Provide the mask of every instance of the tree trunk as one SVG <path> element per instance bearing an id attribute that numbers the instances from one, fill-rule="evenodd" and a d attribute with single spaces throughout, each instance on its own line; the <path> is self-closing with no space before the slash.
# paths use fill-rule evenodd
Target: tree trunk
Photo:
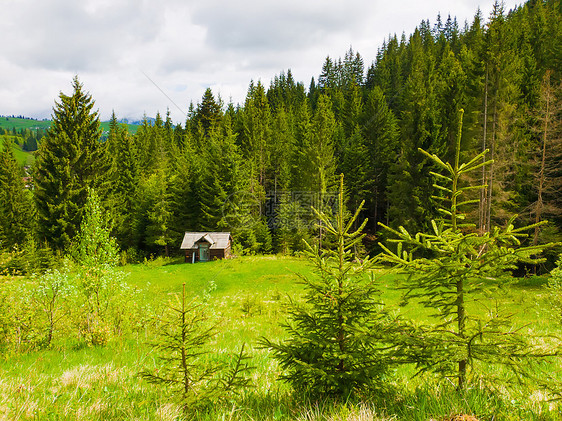
<path id="1" fill-rule="evenodd" d="M 465 337 L 465 326 L 466 316 L 464 298 L 464 290 L 463 279 L 461 276 L 457 281 L 456 285 L 457 293 L 457 309 L 458 335 L 462 341 Z M 464 390 L 466 382 L 467 362 L 468 355 L 458 362 L 458 390 Z"/>
<path id="2" fill-rule="evenodd" d="M 484 97 L 484 113 L 483 130 L 482 151 L 485 151 L 487 146 L 487 131 L 488 109 L 488 67 L 486 64 L 485 94 Z M 482 188 L 480 191 L 479 216 L 479 229 L 482 234 L 486 231 L 486 218 L 485 218 L 487 206 L 486 205 L 486 189 Z M 481 186 L 486 185 L 486 169 L 483 165 L 482 170 Z M 486 161 L 486 157 L 484 156 L 482 157 L 484 163 Z"/>
<path id="3" fill-rule="evenodd" d="M 547 140 L 547 135 L 549 127 L 550 113 L 550 71 L 547 71 L 544 78 L 544 87 L 543 87 L 545 94 L 545 110 L 544 123 L 542 135 L 542 153 L 541 164 L 539 172 L 539 177 L 538 196 L 535 211 L 535 223 L 540 222 L 543 208 L 543 196 L 545 177 L 546 148 Z M 534 232 L 533 245 L 537 245 L 538 241 L 539 229 L 541 227 L 536 226 Z"/>
<path id="4" fill-rule="evenodd" d="M 488 232 L 491 230 L 491 218 L 492 196 L 493 192 L 494 172 L 494 162 L 492 161 L 490 165 L 490 172 L 488 184 L 488 192 L 486 218 L 486 228 Z M 497 129 L 497 92 L 496 94 L 494 104 L 493 120 L 492 133 L 492 139 L 490 147 L 490 152 L 491 158 L 493 161 L 494 157 L 495 148 Z"/>

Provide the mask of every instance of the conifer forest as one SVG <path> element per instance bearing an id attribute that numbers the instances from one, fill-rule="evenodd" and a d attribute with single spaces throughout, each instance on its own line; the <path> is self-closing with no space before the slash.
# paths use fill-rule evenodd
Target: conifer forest
<path id="1" fill-rule="evenodd" d="M 447 160 L 453 157 L 459 109 L 465 110 L 460 154 L 467 157 L 488 149 L 485 159 L 492 160 L 470 183 L 487 186 L 478 196 L 479 203 L 469 216 L 482 233 L 518 214 L 520 224 L 549 220 L 549 225 L 538 228 L 529 241 L 536 243 L 559 239 L 562 225 L 561 163 L 561 129 L 562 23 L 560 4 L 553 1 L 531 1 L 508 12 L 497 2 L 490 17 L 477 12 L 472 21 L 461 24 L 451 17 L 422 21 L 411 35 L 389 36 L 370 63 L 351 48 L 340 58 L 327 57 L 317 78 L 312 78 L 308 86 L 295 80 L 290 70 L 283 71 L 266 86 L 264 81 L 251 81 L 244 104 L 227 103 L 208 89 L 198 103 L 189 107 L 185 124 L 173 124 L 168 116 L 158 114 L 155 120 L 146 119 L 133 136 L 113 117 L 106 140 L 102 142 L 95 101 L 76 77 L 72 93 L 61 93 L 53 109 L 53 123 L 38 149 L 33 167 L 28 170 L 34 182 L 31 191 L 26 190 L 7 145 L 2 148 L 1 167 L 0 245 L 4 249 L 31 247 L 67 251 L 80 225 L 88 188 L 96 189 L 121 249 L 136 255 L 175 253 L 185 231 L 230 231 L 239 250 L 253 253 L 292 252 L 302 249 L 302 239 L 322 241 L 310 208 L 333 203 L 337 175 L 345 174 L 347 207 L 355 210 L 362 200 L 366 201 L 361 217 L 368 218 L 366 246 L 372 253 L 383 234 L 377 223 L 414 230 L 426 229 L 431 219 L 439 216 L 433 186 L 435 165 L 417 150 L 422 148 Z"/>

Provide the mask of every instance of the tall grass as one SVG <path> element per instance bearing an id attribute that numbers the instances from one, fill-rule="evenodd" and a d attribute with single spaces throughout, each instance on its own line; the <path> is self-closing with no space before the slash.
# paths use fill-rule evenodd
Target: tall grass
<path id="1" fill-rule="evenodd" d="M 114 337 L 103 347 L 89 346 L 64 336 L 55 337 L 51 348 L 4 356 L 0 362 L 0 420 L 35 420 L 180 420 L 184 419 L 225 420 L 451 420 L 470 415 L 479 420 L 562 420 L 559 404 L 536 390 L 517 386 L 508 390 L 489 384 L 477 385 L 460 396 L 451 384 L 441 384 L 431 377 L 413 377 L 414 367 L 402 367 L 389 377 L 389 392 L 384 396 L 363 396 L 354 402 L 309 401 L 306 397 L 292 395 L 287 385 L 276 380 L 281 371 L 267 350 L 255 346 L 260 337 L 283 338 L 284 332 L 280 325 L 285 321 L 288 296 L 298 300 L 302 292 L 296 273 L 310 274 L 311 270 L 304 259 L 266 256 L 194 264 L 130 265 L 120 269 L 128 274 L 125 281 L 141 291 L 134 298 L 142 302 L 139 306 L 157 315 L 174 294 L 181 293 L 182 283 L 186 283 L 187 294 L 202 301 L 208 314 L 218 323 L 220 332 L 208 346 L 213 353 L 237 352 L 244 342 L 251 357 L 253 387 L 243 392 L 237 400 L 221 403 L 201 413 L 184 415 L 180 407 L 167 396 L 166 390 L 143 381 L 137 374 L 144 369 L 158 369 L 154 353 L 148 343 L 154 339 L 157 323 L 147 323 L 129 334 Z M 541 279 L 511 285 L 497 300 L 517 314 L 516 321 L 526 329 L 544 333 L 555 333 L 560 329 L 555 320 L 545 317 L 547 296 L 542 287 Z M 385 302 L 408 317 L 423 318 L 428 315 L 414 304 L 400 309 L 400 278 L 380 270 Z M 10 284 L 28 282 L 28 287 L 33 288 L 32 281 L 11 279 Z"/>

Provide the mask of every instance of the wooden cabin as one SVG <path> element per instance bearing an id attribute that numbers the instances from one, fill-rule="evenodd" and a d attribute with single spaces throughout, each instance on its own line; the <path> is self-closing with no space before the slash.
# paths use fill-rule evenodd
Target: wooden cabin
<path id="1" fill-rule="evenodd" d="M 218 259 L 229 258 L 232 256 L 231 251 L 231 243 L 232 239 L 229 232 L 186 232 L 183 239 L 180 249 L 185 250 L 185 262 L 195 263 L 196 262 L 203 262 Z"/>

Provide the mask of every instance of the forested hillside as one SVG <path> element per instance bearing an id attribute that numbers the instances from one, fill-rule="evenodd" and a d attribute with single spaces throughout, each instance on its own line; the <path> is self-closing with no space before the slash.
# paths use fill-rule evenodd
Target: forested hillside
<path id="1" fill-rule="evenodd" d="M 208 88 L 200 102 L 190 107 L 185 124 L 174 125 L 170 119 L 159 115 L 153 123 L 145 121 L 133 135 L 113 118 L 106 142 L 97 142 L 102 134 L 97 114 L 92 112 L 93 100 L 75 79 L 73 95 L 61 95 L 47 141 L 42 142 L 35 165 L 35 188 L 32 202 L 27 194 L 7 196 L 6 190 L 25 188 L 16 178 L 2 185 L 0 247 L 7 248 L 30 241 L 63 250 L 69 248 L 80 222 L 87 187 L 96 188 L 111 216 L 112 228 L 122 249 L 145 254 L 176 249 L 185 230 L 231 231 L 238 246 L 252 252 L 291 252 L 302 247 L 302 238 L 322 241 L 322 230 L 317 228 L 310 207 L 330 209 L 337 175 L 344 172 L 349 209 L 355 209 L 363 199 L 367 202 L 362 217 L 368 217 L 371 237 L 378 236 L 377 221 L 415 231 L 426 227 L 437 214 L 432 163 L 417 148 L 452 159 L 458 125 L 458 109 L 464 109 L 463 153 L 470 157 L 488 148 L 487 159 L 494 159 L 472 183 L 488 185 L 471 217 L 483 233 L 518 212 L 522 224 L 547 219 L 553 222 L 528 241 L 539 242 L 559 238 L 562 225 L 562 126 L 562 5 L 558 0 L 530 1 L 509 13 L 497 2 L 490 17 L 477 12 L 472 22 L 461 25 L 453 18 L 422 21 L 411 35 L 390 36 L 378 50 L 362 53 L 375 58 L 371 64 L 350 48 L 342 58 L 326 58 L 318 77 L 308 85 L 294 80 L 291 70 L 281 73 L 266 87 L 262 81 L 251 82 L 243 105 L 226 104 Z M 18 218 L 20 206 L 31 206 L 36 218 Z M 9 171 L 9 153 L 4 150 L 0 173 Z M 6 228 L 21 225 L 21 236 L 6 235 Z M 21 198 L 13 206 L 5 201 L 7 197 Z"/>

